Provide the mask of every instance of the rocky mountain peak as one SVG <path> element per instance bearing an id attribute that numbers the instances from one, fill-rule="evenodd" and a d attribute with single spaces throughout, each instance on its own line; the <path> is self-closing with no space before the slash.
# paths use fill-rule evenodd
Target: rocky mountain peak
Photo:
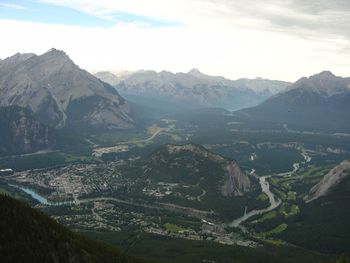
<path id="1" fill-rule="evenodd" d="M 310 79 L 320 79 L 318 80 L 327 79 L 333 79 L 337 77 L 330 71 L 323 71 L 310 77 Z"/>
<path id="2" fill-rule="evenodd" d="M 68 56 L 63 50 L 55 49 L 57 48 L 52 48 L 50 49 L 42 55 L 48 55 L 63 56 L 67 56 L 68 58 Z"/>
<path id="3" fill-rule="evenodd" d="M 198 77 L 200 77 L 207 76 L 201 72 L 196 68 L 194 68 L 190 70 L 187 74 L 188 74 Z"/>
<path id="4" fill-rule="evenodd" d="M 73 63 L 73 62 L 69 57 L 64 51 L 53 48 L 47 51 L 47 52 L 40 56 L 38 56 L 42 59 L 45 59 L 49 61 L 53 60 L 63 62 L 71 61 L 69 62 Z"/>
<path id="5" fill-rule="evenodd" d="M 32 110 L 36 118 L 45 124 L 54 127 L 60 128 L 69 125 L 78 127 L 85 123 L 88 126 L 106 128 L 110 129 L 115 128 L 128 128 L 132 126 L 132 120 L 128 115 L 129 111 L 129 107 L 125 100 L 119 95 L 117 91 L 107 84 L 101 81 L 86 71 L 79 68 L 69 57 L 65 52 L 55 49 L 51 49 L 42 55 L 37 56 L 33 56 L 21 63 L 17 63 L 8 67 L 1 63 L 0 72 L 0 89 L 2 96 L 0 99 L 0 106 L 17 105 Z"/>
<path id="6" fill-rule="evenodd" d="M 328 97 L 350 91 L 349 86 L 350 82 L 347 79 L 336 76 L 330 71 L 323 71 L 319 73 L 308 77 L 303 77 L 293 84 L 292 84 L 288 90 L 298 89 L 302 91 L 312 92 L 319 95 L 323 97 Z"/>
<path id="7" fill-rule="evenodd" d="M 16 64 L 24 61 L 36 55 L 32 53 L 17 53 L 3 60 L 0 60 L 0 65 L 7 66 Z"/>

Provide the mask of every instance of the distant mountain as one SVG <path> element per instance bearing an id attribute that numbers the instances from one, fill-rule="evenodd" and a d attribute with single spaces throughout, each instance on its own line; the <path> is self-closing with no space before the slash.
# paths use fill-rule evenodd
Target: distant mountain
<path id="1" fill-rule="evenodd" d="M 52 49 L 40 56 L 32 54 L 17 54 L 0 62 L 0 106 L 6 106 L 15 105 L 30 109 L 40 121 L 49 126 L 58 128 L 67 127 L 119 128 L 123 129 L 133 127 L 133 122 L 129 115 L 129 107 L 126 101 L 108 84 L 101 81 L 89 73 L 81 69 L 62 51 Z"/>
<path id="2" fill-rule="evenodd" d="M 267 96 L 272 95 L 274 95 L 285 90 L 291 83 L 289 82 L 282 81 L 276 80 L 272 80 L 260 78 L 250 79 L 244 78 L 240 78 L 242 79 L 235 80 L 235 85 L 240 88 L 244 88 L 252 90 L 257 93 L 260 94 L 267 94 Z"/>
<path id="3" fill-rule="evenodd" d="M 0 222 L 0 254 L 2 263 L 19 262 L 25 263 L 30 262 L 67 262 L 76 263 L 83 262 L 92 263 L 96 262 L 117 263 L 139 263 L 143 261 L 128 256 L 121 252 L 101 242 L 91 240 L 76 233 L 70 231 L 43 213 L 32 208 L 21 202 L 4 195 L 0 195 L 0 211 L 1 215 Z"/>
<path id="4" fill-rule="evenodd" d="M 345 78 L 337 77 L 328 71 L 326 71 L 307 78 L 304 77 L 288 87 L 286 91 L 277 94 L 256 107 L 240 111 L 240 113 L 252 120 L 259 120 L 287 124 L 289 128 L 293 129 L 322 130 L 336 132 L 348 132 L 350 129 L 350 78 Z"/>
<path id="5" fill-rule="evenodd" d="M 9 106 L 7 107 L 0 107 L 0 154 L 7 154 L 28 153 L 40 150 L 55 148 L 57 141 L 57 136 L 54 130 L 44 125 L 34 118 L 31 112 L 27 109 L 16 106 Z"/>
<path id="6" fill-rule="evenodd" d="M 108 71 L 101 71 L 96 73 L 95 72 L 94 76 L 107 83 L 113 86 L 117 85 L 120 81 L 120 80 L 117 75 L 114 74 Z"/>
<path id="7" fill-rule="evenodd" d="M 347 160 L 335 167 L 324 176 L 322 180 L 311 189 L 309 194 L 308 201 L 311 201 L 317 199 L 330 193 L 337 185 L 341 183 L 348 177 L 350 177 L 350 160 Z"/>
<path id="8" fill-rule="evenodd" d="M 209 76 L 202 73 L 197 69 L 193 69 L 187 73 L 178 73 L 174 74 L 167 71 L 156 72 L 151 70 L 147 71 L 142 70 L 130 74 L 121 79 L 118 84 L 114 85 L 116 79 L 112 79 L 110 74 L 105 73 L 97 75 L 103 80 L 115 86 L 118 91 L 125 96 L 131 96 L 139 98 L 152 99 L 156 101 L 170 103 L 178 103 L 181 105 L 188 105 L 194 107 L 222 107 L 230 110 L 234 110 L 257 105 L 273 94 L 278 90 L 283 90 L 290 84 L 287 82 L 258 79 L 251 80 L 245 79 L 235 81 L 226 79 L 218 76 Z"/>

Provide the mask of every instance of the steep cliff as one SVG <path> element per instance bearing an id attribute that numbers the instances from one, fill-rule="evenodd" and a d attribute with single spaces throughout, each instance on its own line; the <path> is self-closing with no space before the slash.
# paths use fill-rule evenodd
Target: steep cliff
<path id="1" fill-rule="evenodd" d="M 223 196 L 239 196 L 244 194 L 245 193 L 250 191 L 252 186 L 251 181 L 248 176 L 244 173 L 242 171 L 236 162 L 233 161 L 226 165 L 225 169 L 226 171 L 224 180 L 222 185 L 221 186 L 221 192 Z"/>
<path id="2" fill-rule="evenodd" d="M 11 106 L 7 107 L 0 107 L 0 154 L 30 153 L 38 150 L 49 149 L 56 146 L 56 134 L 54 130 L 44 125 L 33 117 L 33 116 L 29 110 L 15 106 Z"/>

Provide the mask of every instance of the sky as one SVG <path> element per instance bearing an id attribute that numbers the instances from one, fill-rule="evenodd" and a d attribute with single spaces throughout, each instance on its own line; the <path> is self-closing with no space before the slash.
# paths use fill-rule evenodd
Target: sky
<path id="1" fill-rule="evenodd" d="M 331 70 L 335 75 L 350 77 L 350 0 L 153 0 L 7 0 L 0 0 L 0 58 L 4 59 L 18 52 L 41 54 L 54 47 L 65 51 L 77 65 L 90 71 L 108 70 L 112 71 L 148 69 L 159 71 L 186 72 L 195 67 L 209 75 L 218 75 L 233 79 L 244 77 L 253 78 L 258 77 L 294 81 L 303 76 L 309 76 L 325 70 Z"/>

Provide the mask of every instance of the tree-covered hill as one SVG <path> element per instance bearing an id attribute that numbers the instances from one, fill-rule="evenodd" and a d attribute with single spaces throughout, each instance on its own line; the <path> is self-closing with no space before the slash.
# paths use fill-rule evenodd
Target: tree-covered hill
<path id="1" fill-rule="evenodd" d="M 85 262 L 102 262 L 107 263 L 111 262 L 124 263 L 141 263 L 142 261 L 129 256 L 110 247 L 101 242 L 91 240 L 76 233 L 72 232 L 43 213 L 32 208 L 26 204 L 4 195 L 0 195 L 0 258 L 2 263 L 13 262 L 68 262 L 72 263 Z"/>

